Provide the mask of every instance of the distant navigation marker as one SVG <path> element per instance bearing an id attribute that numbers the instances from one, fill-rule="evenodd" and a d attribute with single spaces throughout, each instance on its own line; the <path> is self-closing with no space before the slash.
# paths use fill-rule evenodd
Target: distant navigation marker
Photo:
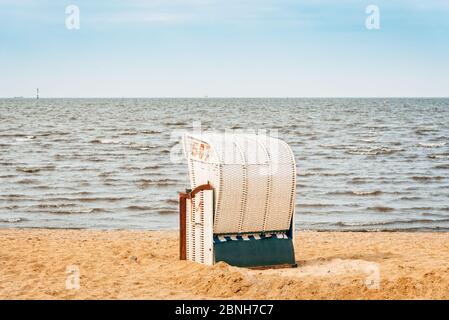
<path id="1" fill-rule="evenodd" d="M 37 88 L 36 95 L 36 99 L 39 99 L 39 88 Z"/>

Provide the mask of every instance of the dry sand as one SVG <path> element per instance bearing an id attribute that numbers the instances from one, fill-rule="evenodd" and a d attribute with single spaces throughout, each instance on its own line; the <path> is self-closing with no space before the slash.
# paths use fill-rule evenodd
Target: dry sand
<path id="1" fill-rule="evenodd" d="M 0 232 L 0 299 L 205 299 L 420 299 L 424 298 L 449 299 L 449 233 L 404 233 L 300 232 L 296 244 L 296 253 L 299 267 L 294 269 L 280 269 L 259 271 L 233 267 L 220 263 L 211 267 L 178 260 L 177 232 L 90 231 L 64 230 L 34 230 L 4 229 Z M 77 285 L 70 266 L 80 269 L 79 289 L 66 289 L 67 280 L 69 288 Z"/>

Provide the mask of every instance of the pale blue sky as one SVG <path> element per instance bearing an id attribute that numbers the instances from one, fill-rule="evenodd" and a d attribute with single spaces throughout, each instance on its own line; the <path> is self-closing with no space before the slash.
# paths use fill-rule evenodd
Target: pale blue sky
<path id="1" fill-rule="evenodd" d="M 91 0 L 56 1 L 52 0 L 0 0 L 0 97 L 32 96 L 38 86 L 43 97 L 202 97 L 328 97 L 351 96 L 363 97 L 410 96 L 449 96 L 449 0 L 370 1 L 292 0 L 229 0 L 225 1 L 203 0 L 151 0 L 147 1 Z M 65 26 L 65 7 L 72 4 L 80 8 L 81 30 L 68 30 Z M 369 30 L 365 28 L 366 7 L 372 4 L 380 8 L 380 30 Z"/>

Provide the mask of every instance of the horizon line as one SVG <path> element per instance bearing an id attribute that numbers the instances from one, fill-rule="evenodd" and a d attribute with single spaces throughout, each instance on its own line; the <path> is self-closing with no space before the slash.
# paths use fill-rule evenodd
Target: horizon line
<path id="1" fill-rule="evenodd" d="M 116 96 L 102 96 L 68 97 L 62 97 L 52 96 L 35 98 L 37 97 L 10 96 L 8 97 L 0 97 L 0 99 L 6 100 L 7 99 L 23 99 L 32 100 L 55 99 L 449 99 L 449 96 L 209 96 L 139 96 L 122 96 L 124 97 Z"/>

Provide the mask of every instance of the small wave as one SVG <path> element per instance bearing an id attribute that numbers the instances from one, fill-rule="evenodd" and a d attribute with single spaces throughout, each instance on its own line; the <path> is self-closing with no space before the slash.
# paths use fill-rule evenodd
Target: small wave
<path id="1" fill-rule="evenodd" d="M 176 205 L 178 204 L 178 200 L 172 199 L 168 199 L 164 201 L 166 202 L 165 203 L 169 204 L 170 205 Z"/>
<path id="2" fill-rule="evenodd" d="M 375 190 L 373 191 L 345 191 L 337 192 L 339 191 L 333 192 L 328 192 L 327 195 L 339 195 L 358 196 L 377 196 L 383 194 L 383 192 L 379 190 Z"/>
<path id="3" fill-rule="evenodd" d="M 26 196 L 21 194 L 6 194 L 8 195 L 4 195 L 3 198 L 10 199 L 21 199 L 26 198 Z"/>
<path id="4" fill-rule="evenodd" d="M 1 175 L 0 178 L 6 178 L 4 179 L 12 178 L 16 178 L 17 176 L 13 174 L 8 174 L 6 175 Z"/>
<path id="5" fill-rule="evenodd" d="M 404 224 L 429 224 L 434 223 L 449 222 L 449 219 L 445 218 L 441 219 L 419 219 L 397 220 L 389 221 L 367 222 L 337 222 L 333 224 L 334 226 L 343 227 L 363 227 L 388 226 L 392 226 Z"/>
<path id="6" fill-rule="evenodd" d="M 128 136 L 136 135 L 139 133 L 135 131 L 125 131 L 118 134 Z"/>
<path id="7" fill-rule="evenodd" d="M 150 134 L 148 135 L 155 134 L 160 134 L 161 132 L 162 131 L 150 130 L 143 130 L 141 131 L 140 132 L 140 133 L 145 134 Z"/>
<path id="8" fill-rule="evenodd" d="M 366 143 L 370 144 L 368 143 L 372 143 L 376 142 L 376 139 L 370 138 L 372 139 L 360 139 L 356 141 Z"/>
<path id="9" fill-rule="evenodd" d="M 79 206 L 75 203 L 41 203 L 35 206 L 40 209 L 50 210 L 66 208 L 73 208 Z"/>
<path id="10" fill-rule="evenodd" d="M 152 184 L 152 180 L 148 179 L 141 179 L 136 181 L 135 180 L 136 185 L 140 188 L 143 189 L 147 188 Z"/>
<path id="11" fill-rule="evenodd" d="M 180 182 L 179 180 L 169 179 L 151 180 L 153 179 L 138 179 L 140 180 L 136 180 L 135 183 L 138 187 L 143 189 L 147 188 L 151 186 L 169 186 L 179 184 Z"/>
<path id="12" fill-rule="evenodd" d="M 143 168 L 131 165 L 124 165 L 119 167 L 119 169 L 122 171 L 139 171 Z"/>
<path id="13" fill-rule="evenodd" d="M 302 141 L 296 141 L 288 143 L 293 146 L 302 146 L 306 144 Z"/>
<path id="14" fill-rule="evenodd" d="M 433 213 L 425 212 L 421 214 L 422 216 L 427 217 L 425 216 L 432 217 L 436 217 L 446 219 L 447 217 L 447 215 L 445 214 L 439 214 Z"/>
<path id="15" fill-rule="evenodd" d="M 12 162 L 0 162 L 0 165 L 5 166 L 12 166 L 16 165 L 16 163 Z"/>
<path id="16" fill-rule="evenodd" d="M 429 182 L 433 180 L 441 180 L 444 178 L 440 176 L 412 176 L 411 179 L 420 182 Z"/>
<path id="17" fill-rule="evenodd" d="M 40 171 L 54 171 L 56 167 L 53 165 L 47 164 L 49 165 L 43 165 L 31 167 L 17 167 L 16 170 L 17 172 L 32 173 L 36 173 Z"/>
<path id="18" fill-rule="evenodd" d="M 358 177 L 354 178 L 348 183 L 355 184 L 365 184 L 367 183 L 366 179 L 360 178 L 356 178 Z"/>
<path id="19" fill-rule="evenodd" d="M 331 155 L 328 155 L 324 156 L 324 159 L 335 160 L 345 159 L 345 158 L 341 156 Z"/>
<path id="20" fill-rule="evenodd" d="M 166 209 L 161 209 L 156 211 L 158 212 L 157 213 L 161 215 L 170 215 L 177 214 L 177 211 L 176 210 Z"/>
<path id="21" fill-rule="evenodd" d="M 19 167 L 15 169 L 17 170 L 16 171 L 20 172 L 29 173 L 36 173 L 42 170 L 41 169 L 41 168 L 34 167 L 36 168 L 28 167 Z"/>
<path id="22" fill-rule="evenodd" d="M 16 210 L 20 208 L 18 205 L 12 205 L 4 207 L 5 209 L 10 210 Z"/>
<path id="23" fill-rule="evenodd" d="M 39 182 L 38 180 L 32 179 L 22 179 L 20 180 L 15 183 L 22 184 L 34 184 Z"/>
<path id="24" fill-rule="evenodd" d="M 427 211 L 435 209 L 431 207 L 410 207 L 412 208 L 407 208 L 407 210 L 418 211 Z"/>
<path id="25" fill-rule="evenodd" d="M 315 173 L 307 172 L 300 171 L 296 174 L 299 176 L 306 177 L 308 176 L 312 176 L 317 175 Z"/>
<path id="26" fill-rule="evenodd" d="M 345 149 L 349 146 L 345 145 L 341 145 L 325 144 L 319 144 L 319 147 L 326 149 L 340 150 L 344 150 Z"/>
<path id="27" fill-rule="evenodd" d="M 131 205 L 129 206 L 127 206 L 126 209 L 133 211 L 147 211 L 152 210 L 154 209 L 148 206 Z"/>
<path id="28" fill-rule="evenodd" d="M 22 218 L 7 218 L 5 219 L 0 219 L 0 223 L 16 223 L 26 221 L 26 219 Z"/>
<path id="29" fill-rule="evenodd" d="M 106 210 L 102 208 L 78 208 L 80 209 L 66 210 L 54 210 L 48 211 L 49 214 L 60 215 L 67 215 L 82 214 L 86 214 L 101 213 L 106 212 Z"/>
<path id="30" fill-rule="evenodd" d="M 90 210 L 90 213 L 100 213 L 107 212 L 107 210 L 102 208 L 94 208 Z"/>
<path id="31" fill-rule="evenodd" d="M 416 197 L 418 196 L 411 197 L 403 196 L 405 197 L 401 197 L 400 200 L 409 201 L 423 200 L 422 199 L 422 197 Z"/>
<path id="32" fill-rule="evenodd" d="M 299 204 L 298 207 L 307 208 L 318 208 L 331 207 L 334 205 L 326 204 L 322 204 L 316 203 L 318 204 Z"/>
<path id="33" fill-rule="evenodd" d="M 157 170 L 162 168 L 162 166 L 160 165 L 150 165 L 152 166 L 147 166 L 142 169 L 144 170 Z"/>
<path id="34" fill-rule="evenodd" d="M 443 170 L 449 170 L 449 164 L 440 164 L 442 165 L 438 165 L 434 166 L 434 169 Z"/>
<path id="35" fill-rule="evenodd" d="M 157 185 L 170 185 L 179 183 L 181 181 L 177 180 L 168 178 L 165 178 L 156 180 L 150 179 L 140 179 L 134 182 L 138 183 L 141 183 Z"/>
<path id="36" fill-rule="evenodd" d="M 58 131 L 42 131 L 37 133 L 36 132 L 36 136 L 42 137 L 53 136 L 61 136 L 70 135 L 70 132 Z"/>
<path id="37" fill-rule="evenodd" d="M 86 161 L 93 162 L 106 162 L 106 159 L 103 159 L 94 157 L 90 157 L 86 159 Z"/>
<path id="38" fill-rule="evenodd" d="M 161 147 L 160 145 L 156 145 L 138 144 L 129 144 L 128 147 L 131 150 L 135 150 L 146 151 L 156 149 Z"/>
<path id="39" fill-rule="evenodd" d="M 2 133 L 1 135 L 0 133 L 0 138 L 13 138 L 21 137 L 23 138 L 30 137 L 33 135 L 30 135 L 22 133 L 12 133 L 10 134 L 6 133 Z"/>
<path id="40" fill-rule="evenodd" d="M 440 148 L 446 145 L 446 142 L 441 142 L 443 143 L 419 143 L 418 146 L 425 148 Z"/>
<path id="41" fill-rule="evenodd" d="M 82 197 L 84 198 L 80 198 L 72 199 L 82 202 L 90 202 L 101 201 L 105 201 L 112 202 L 121 201 L 128 198 L 122 197 Z"/>
<path id="42" fill-rule="evenodd" d="M 350 175 L 349 173 L 337 172 L 329 172 L 325 173 L 320 173 L 318 174 L 319 176 L 330 177 L 344 176 L 348 176 Z"/>
<path id="43" fill-rule="evenodd" d="M 90 143 L 97 144 L 120 144 L 121 142 L 120 140 L 112 139 L 93 139 L 95 140 L 91 140 Z"/>
<path id="44" fill-rule="evenodd" d="M 368 207 L 368 209 L 373 211 L 380 212 L 390 212 L 394 211 L 394 208 L 382 206 L 375 206 L 373 207 Z"/>
<path id="45" fill-rule="evenodd" d="M 437 137 L 433 137 L 428 140 L 429 141 L 447 141 L 449 138 L 448 136 L 435 136 Z"/>
<path id="46" fill-rule="evenodd" d="M 15 141 L 20 142 L 24 142 L 36 139 L 36 136 L 34 135 L 30 135 L 28 136 L 27 136 L 15 138 Z"/>
<path id="47" fill-rule="evenodd" d="M 436 131 L 435 129 L 427 128 L 419 128 L 414 131 L 414 132 L 419 135 L 426 135 L 427 133 L 431 133 Z"/>
<path id="48" fill-rule="evenodd" d="M 182 181 L 175 179 L 165 178 L 163 179 L 155 180 L 154 183 L 157 184 L 166 184 L 170 185 L 173 184 L 177 184 L 181 182 Z"/>
<path id="49" fill-rule="evenodd" d="M 124 197 L 56 197 L 52 197 L 47 195 L 46 201 L 53 202 L 62 202 L 69 203 L 69 204 L 77 201 L 80 202 L 93 202 L 100 201 L 115 202 L 120 201 L 127 200 L 130 198 Z"/>
<path id="50" fill-rule="evenodd" d="M 155 148 L 154 146 L 149 146 L 145 147 L 140 147 L 134 148 L 140 151 L 146 151 L 151 150 Z"/>
<path id="51" fill-rule="evenodd" d="M 449 153 L 439 153 L 437 154 L 433 154 L 427 155 L 428 158 L 433 159 L 449 159 Z"/>
<path id="52" fill-rule="evenodd" d="M 308 170 L 315 171 L 323 171 L 327 169 L 319 167 L 313 167 L 315 168 L 311 168 Z"/>
<path id="53" fill-rule="evenodd" d="M 51 187 L 47 185 L 39 185 L 31 187 L 34 189 L 43 190 L 51 189 Z"/>
<path id="54" fill-rule="evenodd" d="M 166 125 L 171 126 L 180 126 L 187 125 L 187 122 L 183 121 L 176 121 L 174 122 L 169 122 L 165 123 Z"/>
<path id="55" fill-rule="evenodd" d="M 376 147 L 349 147 L 345 152 L 346 154 L 355 155 L 389 155 L 393 154 L 399 150 L 392 149 L 384 146 L 378 146 Z"/>
<path id="56" fill-rule="evenodd" d="M 36 205 L 37 208 L 42 209 L 57 209 L 70 207 L 74 207 L 78 206 L 74 203 L 55 204 L 50 204 L 44 203 L 45 204 L 40 204 Z"/>
<path id="57" fill-rule="evenodd" d="M 373 191 L 354 191 L 353 194 L 360 196 L 375 196 L 380 195 L 384 192 L 377 190 Z"/>
<path id="58" fill-rule="evenodd" d="M 80 191 L 71 193 L 73 195 L 81 196 L 92 195 L 93 193 L 94 192 L 84 191 Z"/>
<path id="59" fill-rule="evenodd" d="M 116 171 L 113 171 L 109 172 L 102 172 L 97 176 L 104 178 L 105 178 L 111 175 L 116 173 Z"/>

